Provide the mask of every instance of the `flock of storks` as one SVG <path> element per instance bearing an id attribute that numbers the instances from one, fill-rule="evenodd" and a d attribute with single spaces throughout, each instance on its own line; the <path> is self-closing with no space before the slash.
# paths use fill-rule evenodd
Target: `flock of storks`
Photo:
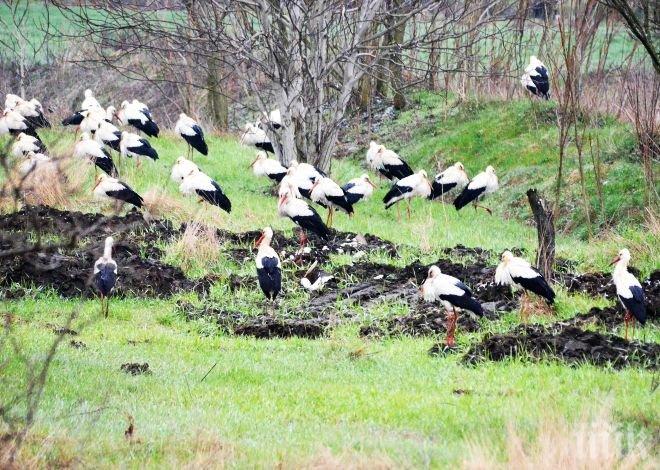
<path id="1" fill-rule="evenodd" d="M 255 146 L 259 151 L 250 166 L 256 176 L 265 176 L 279 184 L 278 213 L 301 227 L 301 248 L 306 244 L 306 232 L 312 232 L 325 241 L 330 237 L 334 211 L 339 210 L 352 216 L 354 204 L 371 196 L 375 186 L 367 173 L 340 186 L 321 170 L 307 163 L 293 161 L 286 167 L 267 154 L 275 151 L 269 134 L 275 136 L 283 125 L 279 111 L 275 110 L 264 115 L 255 123 L 246 124 L 241 139 L 242 144 Z M 97 177 L 93 192 L 97 197 L 143 207 L 144 200 L 129 185 L 118 179 L 118 171 L 110 154 L 110 149 L 122 156 L 136 159 L 138 167 L 142 158 L 158 160 L 158 155 L 145 136 L 119 129 L 114 123 L 133 127 L 148 137 L 158 137 L 160 130 L 147 106 L 138 100 L 123 101 L 118 110 L 114 106 L 102 107 L 90 90 L 86 90 L 79 109 L 61 122 L 65 126 L 75 126 L 81 134 L 73 149 L 73 157 L 90 161 L 105 173 Z M 415 197 L 437 199 L 452 191 L 459 192 L 453 203 L 457 211 L 471 203 L 490 212 L 488 208 L 478 205 L 479 200 L 498 189 L 498 179 L 492 165 L 470 179 L 461 163 L 456 161 L 430 181 L 424 169 L 415 173 L 405 161 L 392 150 L 372 141 L 366 153 L 366 165 L 394 183 L 383 199 L 386 209 L 405 199 L 410 218 L 410 200 Z M 50 126 L 40 102 L 35 99 L 29 101 L 9 93 L 5 101 L 5 109 L 0 121 L 0 134 L 13 134 L 12 155 L 21 159 L 17 170 L 25 177 L 43 167 L 56 164 L 37 135 L 36 129 Z M 195 195 L 201 199 L 230 213 L 231 202 L 216 181 L 204 173 L 191 159 L 194 151 L 208 156 L 208 148 L 202 128 L 194 119 L 181 112 L 173 130 L 187 142 L 190 159 L 180 156 L 172 167 L 171 176 L 184 195 Z M 437 266 L 432 266 L 420 291 L 425 301 L 441 301 L 447 313 L 447 347 L 453 347 L 457 318 L 456 308 L 470 311 L 481 317 L 483 309 L 466 285 L 458 279 L 442 273 Z M 525 260 L 505 250 L 495 274 L 496 283 L 532 292 L 553 304 L 555 293 L 541 274 Z M 646 317 L 643 292 L 639 282 L 627 269 L 631 253 L 623 248 L 614 261 L 613 279 L 625 313 L 626 338 L 629 323 L 635 319 L 644 324 Z M 259 285 L 269 301 L 274 302 L 281 290 L 281 260 L 271 245 L 273 230 L 267 226 L 256 244 L 258 248 L 256 263 Z M 112 258 L 113 237 L 105 239 L 104 253 L 94 264 L 94 282 L 100 294 L 103 314 L 108 315 L 108 301 L 117 281 L 117 264 Z M 533 55 L 520 82 L 534 95 L 549 99 L 549 81 L 547 68 Z M 329 210 L 325 224 L 314 208 L 303 199 L 312 201 Z M 310 287 L 310 280 L 305 278 L 304 286 Z"/>

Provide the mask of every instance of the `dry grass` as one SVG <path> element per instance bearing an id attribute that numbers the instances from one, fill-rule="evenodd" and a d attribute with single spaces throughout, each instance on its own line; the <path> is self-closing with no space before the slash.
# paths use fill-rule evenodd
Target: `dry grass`
<path id="1" fill-rule="evenodd" d="M 504 469 L 508 468 L 536 470 L 565 469 L 593 469 L 606 470 L 610 469 L 657 468 L 658 462 L 650 453 L 646 446 L 646 442 L 633 433 L 625 433 L 619 432 L 612 421 L 609 411 L 603 409 L 594 419 L 585 418 L 572 425 L 555 418 L 545 420 L 539 424 L 537 436 L 534 442 L 527 443 L 513 425 L 508 426 L 506 452 L 502 460 L 490 450 L 496 446 L 484 444 L 470 444 L 468 450 L 469 457 L 463 464 L 464 468 L 473 470 L 490 469 Z"/>
<path id="2" fill-rule="evenodd" d="M 189 215 L 189 211 L 181 201 L 170 196 L 162 188 L 152 188 L 143 194 L 144 204 L 145 208 L 152 217 L 159 218 L 166 218 L 181 221 L 186 221 Z"/>
<path id="3" fill-rule="evenodd" d="M 181 267 L 186 271 L 197 268 L 205 267 L 218 261 L 221 251 L 221 245 L 217 236 L 216 229 L 203 224 L 198 221 L 192 221 L 188 223 L 184 232 L 178 240 L 170 245 L 167 251 L 167 258 L 171 260 L 176 260 Z"/>
<path id="4" fill-rule="evenodd" d="M 173 462 L 172 468 L 197 469 L 223 469 L 229 466 L 236 458 L 236 450 L 234 446 L 222 441 L 219 437 L 200 432 L 191 443 L 189 447 L 190 454 L 180 462 Z"/>
<path id="5" fill-rule="evenodd" d="M 385 470 L 389 469 L 400 468 L 401 466 L 396 464 L 386 456 L 382 455 L 366 455 L 353 452 L 345 451 L 339 454 L 333 454 L 331 450 L 326 448 L 319 452 L 309 460 L 301 464 L 291 465 L 284 464 L 282 467 L 287 468 L 300 468 L 308 470 L 332 470 L 336 469 L 349 470 Z"/>

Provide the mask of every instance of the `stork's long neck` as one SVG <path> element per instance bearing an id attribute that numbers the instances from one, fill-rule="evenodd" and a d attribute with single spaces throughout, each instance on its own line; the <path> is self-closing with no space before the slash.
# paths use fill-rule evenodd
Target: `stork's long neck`
<path id="1" fill-rule="evenodd" d="M 112 257 L 112 242 L 108 240 L 105 244 L 103 257 L 108 260 L 110 260 Z"/>
<path id="2" fill-rule="evenodd" d="M 261 251 L 270 247 L 271 243 L 271 238 L 269 237 L 264 237 L 264 239 L 260 242 L 259 247 L 259 251 Z"/>

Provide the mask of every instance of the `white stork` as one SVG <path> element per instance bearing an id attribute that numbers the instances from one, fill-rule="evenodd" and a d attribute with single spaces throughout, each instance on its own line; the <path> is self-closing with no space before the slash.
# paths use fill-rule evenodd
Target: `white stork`
<path id="1" fill-rule="evenodd" d="M 36 137 L 21 132 L 16 139 L 12 145 L 11 151 L 13 156 L 16 157 L 25 156 L 28 152 L 41 153 L 46 152 L 46 148 L 44 144 Z"/>
<path id="2" fill-rule="evenodd" d="M 85 111 L 94 108 L 101 108 L 100 104 L 95 97 L 91 89 L 86 89 L 84 92 L 84 98 L 81 104 L 80 110 Z"/>
<path id="3" fill-rule="evenodd" d="M 33 126 L 29 123 L 27 119 L 17 112 L 10 109 L 5 109 L 2 118 L 0 118 L 1 123 L 0 125 L 1 133 L 9 133 L 16 136 L 22 132 L 24 133 L 38 138 L 38 136 Z"/>
<path id="4" fill-rule="evenodd" d="M 644 292 L 640 283 L 628 270 L 628 265 L 631 258 L 629 250 L 624 248 L 619 251 L 617 257 L 610 263 L 615 266 L 612 276 L 614 283 L 616 287 L 617 295 L 625 311 L 624 319 L 625 325 L 625 338 L 628 339 L 628 326 L 632 321 L 633 327 L 633 339 L 634 335 L 635 318 L 643 326 L 646 322 L 647 316 L 646 312 Z"/>
<path id="5" fill-rule="evenodd" d="M 109 297 L 115 287 L 117 279 L 117 264 L 112 257 L 113 237 L 106 237 L 105 242 L 103 256 L 97 259 L 94 265 L 94 275 L 93 279 L 96 287 L 99 292 L 101 301 L 101 313 L 107 318 L 109 311 Z"/>
<path id="6" fill-rule="evenodd" d="M 134 157 L 137 159 L 138 167 L 140 165 L 141 157 L 148 157 L 155 161 L 159 158 L 156 150 L 151 146 L 147 140 L 142 138 L 136 134 L 123 131 L 121 135 L 120 148 L 121 155 L 130 157 Z"/>
<path id="7" fill-rule="evenodd" d="M 249 145 L 254 145 L 258 149 L 262 150 L 269 153 L 274 153 L 274 149 L 272 143 L 264 130 L 251 123 L 246 123 L 244 127 L 244 131 L 239 142 L 242 144 Z"/>
<path id="8" fill-rule="evenodd" d="M 273 303 L 281 290 L 281 281 L 282 279 L 280 258 L 276 252 L 271 246 L 273 231 L 269 226 L 263 230 L 262 234 L 255 244 L 258 248 L 256 259 L 256 266 L 259 285 L 267 299 Z"/>
<path id="9" fill-rule="evenodd" d="M 23 116 L 33 128 L 37 128 L 52 127 L 46 118 L 45 119 L 43 108 L 40 102 L 34 98 L 28 101 L 27 101 L 16 95 L 11 94 L 7 94 L 5 101 L 5 107 L 14 111 Z"/>
<path id="10" fill-rule="evenodd" d="M 84 90 L 84 98 L 80 106 L 80 108 L 71 115 L 63 119 L 61 123 L 63 126 L 76 125 L 80 125 L 83 120 L 90 114 L 85 111 L 92 111 L 92 115 L 96 116 L 104 110 L 94 96 L 92 91 L 89 89 Z M 83 131 L 91 132 L 92 128 L 91 127 Z"/>
<path id="11" fill-rule="evenodd" d="M 199 170 L 194 170 L 183 178 L 180 184 L 180 192 L 185 195 L 197 194 L 203 200 L 211 204 L 219 207 L 228 213 L 231 213 L 231 202 L 223 192 L 218 183 Z"/>
<path id="12" fill-rule="evenodd" d="M 97 177 L 95 186 L 93 189 L 93 193 L 98 199 L 107 200 L 112 200 L 131 204 L 138 208 L 141 208 L 143 204 L 143 198 L 138 194 L 129 186 L 125 183 L 117 179 L 105 174 L 101 174 Z"/>
<path id="13" fill-rule="evenodd" d="M 189 151 L 189 155 L 192 159 L 192 148 L 198 151 L 203 155 L 208 155 L 208 147 L 204 137 L 203 131 L 200 125 L 193 119 L 184 113 L 180 113 L 179 117 L 175 125 L 175 132 L 179 134 L 187 143 Z"/>
<path id="14" fill-rule="evenodd" d="M 496 191 L 499 188 L 497 176 L 493 167 L 489 165 L 484 172 L 477 174 L 467 185 L 453 203 L 457 211 L 469 204 L 470 202 L 474 202 L 475 211 L 478 206 L 482 208 L 492 215 L 492 211 L 488 208 L 480 205 L 476 202 L 481 198 Z"/>
<path id="15" fill-rule="evenodd" d="M 501 262 L 496 269 L 495 276 L 495 282 L 500 285 L 510 285 L 514 290 L 521 289 L 532 292 L 539 296 L 544 298 L 549 305 L 553 304 L 556 295 L 543 276 L 525 260 L 519 257 L 514 256 L 510 251 L 504 251 L 501 256 Z M 520 310 L 526 315 L 526 295 Z"/>
<path id="16" fill-rule="evenodd" d="M 257 153 L 255 160 L 250 165 L 255 176 L 265 176 L 278 183 L 282 181 L 288 170 L 276 159 L 268 158 L 266 152 L 262 151 Z"/>
<path id="17" fill-rule="evenodd" d="M 101 144 L 105 145 L 119 153 L 121 152 L 120 148 L 121 132 L 117 127 L 107 120 L 102 120 L 98 122 L 97 127 L 92 133 L 95 141 Z"/>
<path id="18" fill-rule="evenodd" d="M 297 176 L 309 179 L 310 181 L 314 182 L 318 179 L 328 176 L 325 172 L 310 164 L 303 162 L 299 162 L 296 160 L 292 160 L 289 165 L 289 169 L 293 168 Z"/>
<path id="19" fill-rule="evenodd" d="M 349 180 L 342 188 L 347 201 L 353 205 L 362 200 L 370 198 L 373 192 L 376 187 L 367 174 L 362 174 L 360 177 Z"/>
<path id="20" fill-rule="evenodd" d="M 431 184 L 428 179 L 426 171 L 420 169 L 420 171 L 397 181 L 388 192 L 383 199 L 386 209 L 390 208 L 394 204 L 401 200 L 406 200 L 407 204 L 407 210 L 408 218 L 410 218 L 410 201 L 414 196 L 428 198 L 432 190 Z"/>
<path id="21" fill-rule="evenodd" d="M 306 244 L 307 238 L 304 232 L 309 231 L 315 234 L 324 240 L 330 238 L 330 232 L 317 212 L 303 200 L 296 197 L 297 188 L 293 185 L 290 184 L 281 186 L 278 204 L 278 212 L 280 216 L 289 218 L 296 224 L 304 230 L 301 236 L 301 245 Z"/>
<path id="22" fill-rule="evenodd" d="M 106 121 L 106 111 L 102 108 L 94 108 L 94 107 L 87 110 L 81 111 L 80 112 L 82 119 L 79 123 L 78 131 L 92 133 L 98 130 L 99 124 Z"/>
<path id="23" fill-rule="evenodd" d="M 549 100 L 549 78 L 547 69 L 543 63 L 535 56 L 531 56 L 530 61 L 521 78 L 521 84 L 534 95 Z"/>
<path id="24" fill-rule="evenodd" d="M 159 127 L 153 120 L 151 113 L 147 106 L 143 103 L 135 99 L 130 102 L 126 100 L 122 102 L 116 115 L 120 123 L 124 125 L 130 125 L 147 135 L 151 137 L 158 137 L 159 133 Z"/>
<path id="25" fill-rule="evenodd" d="M 311 200 L 327 208 L 328 212 L 326 223 L 328 227 L 332 227 L 333 216 L 335 209 L 340 209 L 350 216 L 354 213 L 352 205 L 347 199 L 342 188 L 329 177 L 321 177 L 316 180 L 311 189 L 310 194 Z"/>
<path id="26" fill-rule="evenodd" d="M 30 151 L 26 154 L 26 159 L 20 163 L 18 170 L 22 177 L 35 172 L 39 169 L 45 166 L 50 165 L 55 165 L 55 162 L 48 156 L 42 153 L 37 153 Z"/>
<path id="27" fill-rule="evenodd" d="M 406 177 L 411 176 L 413 172 L 409 165 L 397 154 L 393 151 L 388 149 L 384 146 L 372 141 L 367 152 L 366 160 L 370 167 L 386 178 L 390 180 L 402 179 Z"/>
<path id="28" fill-rule="evenodd" d="M 264 117 L 263 121 L 264 121 L 266 125 L 272 126 L 273 129 L 277 130 L 282 127 L 282 123 L 281 114 L 279 109 L 274 109 L 269 113 L 263 112 Z"/>
<path id="29" fill-rule="evenodd" d="M 472 293 L 468 287 L 457 278 L 442 273 L 439 267 L 433 265 L 429 269 L 427 278 L 421 288 L 421 293 L 424 299 L 429 302 L 441 301 L 445 308 L 447 320 L 446 330 L 447 332 L 446 343 L 447 347 L 452 348 L 456 345 L 454 336 L 458 317 L 456 312 L 456 308 L 468 310 L 479 316 L 483 316 L 484 312 L 479 302 L 473 298 Z"/>
<path id="30" fill-rule="evenodd" d="M 175 182 L 180 184 L 183 181 L 184 177 L 192 173 L 193 172 L 200 171 L 199 168 L 196 164 L 180 155 L 175 162 L 172 168 L 171 175 L 171 179 Z"/>
<path id="31" fill-rule="evenodd" d="M 103 145 L 92 139 L 88 133 L 82 133 L 79 142 L 76 143 L 73 153 L 74 157 L 88 159 L 97 167 L 112 177 L 117 175 L 117 170 L 111 157 L 108 152 L 104 149 Z"/>
<path id="32" fill-rule="evenodd" d="M 432 183 L 432 191 L 429 199 L 435 199 L 454 189 L 462 189 L 469 184 L 469 179 L 462 163 L 457 162 L 440 173 L 436 175 Z"/>
<path id="33" fill-rule="evenodd" d="M 311 292 L 321 290 L 325 285 L 328 282 L 334 278 L 334 276 L 318 268 L 318 260 L 315 260 L 300 281 L 300 284 L 307 290 Z"/>

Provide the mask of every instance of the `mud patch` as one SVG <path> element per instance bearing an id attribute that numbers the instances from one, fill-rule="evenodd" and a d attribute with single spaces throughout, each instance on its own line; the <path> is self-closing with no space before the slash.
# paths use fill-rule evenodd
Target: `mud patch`
<path id="1" fill-rule="evenodd" d="M 81 341 L 71 340 L 69 344 L 70 344 L 70 346 L 76 349 L 86 349 L 87 347 L 86 343 L 85 343 Z"/>
<path id="2" fill-rule="evenodd" d="M 539 325 L 522 325 L 506 334 L 487 335 L 480 343 L 472 346 L 463 358 L 464 362 L 474 364 L 484 360 L 499 361 L 514 357 L 530 358 L 536 360 L 547 358 L 553 358 L 572 364 L 587 363 L 602 367 L 609 366 L 616 368 L 631 367 L 640 367 L 654 370 L 658 368 L 658 361 L 660 357 L 660 345 L 652 343 L 629 342 L 618 336 L 586 331 L 576 327 L 546 327 Z"/>
<path id="3" fill-rule="evenodd" d="M 133 375 L 148 375 L 152 373 L 150 369 L 149 364 L 145 362 L 141 364 L 139 363 L 126 363 L 121 365 L 120 370 L 128 374 Z"/>

